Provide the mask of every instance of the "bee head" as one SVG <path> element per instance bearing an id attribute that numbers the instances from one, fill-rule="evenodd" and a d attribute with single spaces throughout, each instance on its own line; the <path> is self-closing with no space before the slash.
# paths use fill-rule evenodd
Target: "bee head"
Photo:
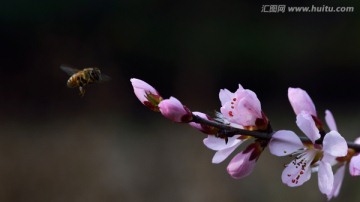
<path id="1" fill-rule="evenodd" d="M 93 80 L 99 81 L 101 78 L 101 73 L 100 69 L 96 68 L 92 68 L 94 69 L 90 72 L 90 76 L 91 76 Z"/>

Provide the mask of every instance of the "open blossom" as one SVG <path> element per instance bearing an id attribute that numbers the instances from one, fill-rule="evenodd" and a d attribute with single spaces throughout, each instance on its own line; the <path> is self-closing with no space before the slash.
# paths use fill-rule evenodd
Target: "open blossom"
<path id="1" fill-rule="evenodd" d="M 158 105 L 162 99 L 162 98 L 155 88 L 152 87 L 152 86 L 145 82 L 139 79 L 133 78 L 129 80 L 131 81 L 134 91 L 134 92 L 137 97 L 143 104 L 149 108 L 154 111 L 159 111 Z"/>
<path id="2" fill-rule="evenodd" d="M 269 148 L 271 153 L 278 156 L 283 156 L 292 154 L 297 156 L 291 163 L 287 165 L 282 174 L 282 182 L 291 187 L 295 187 L 301 185 L 310 179 L 311 175 L 311 166 L 318 166 L 318 179 L 320 191 L 325 194 L 328 194 L 332 191 L 334 183 L 334 176 L 331 167 L 331 163 L 330 159 L 346 156 L 348 147 L 345 140 L 337 131 L 331 131 L 325 135 L 322 146 L 317 144 L 314 142 L 303 144 L 298 136 L 292 131 L 281 130 L 274 134 L 269 144 Z M 316 157 L 320 159 L 315 159 Z"/>
<path id="3" fill-rule="evenodd" d="M 316 117 L 317 115 L 314 103 L 313 102 L 309 95 L 308 96 L 307 92 L 300 88 L 289 88 L 288 91 L 288 97 L 291 105 L 296 115 L 297 115 L 303 111 L 307 112 L 308 113 L 311 115 Z"/>
<path id="4" fill-rule="evenodd" d="M 312 169 L 318 171 L 318 182 L 320 191 L 325 194 L 330 198 L 336 195 L 340 188 L 343 175 L 341 168 L 336 174 L 335 177 L 332 171 L 332 165 L 335 164 L 337 157 L 343 157 L 347 155 L 348 146 L 345 140 L 337 131 L 335 121 L 330 111 L 326 110 L 326 121 L 331 131 L 325 135 L 321 145 L 314 142 L 321 137 L 319 127 L 322 131 L 322 125 L 316 124 L 317 116 L 314 104 L 308 94 L 304 90 L 297 88 L 289 88 L 288 95 L 291 104 L 297 116 L 296 123 L 301 130 L 310 140 L 310 142 L 303 143 L 297 135 L 291 131 L 282 130 L 277 132 L 273 135 L 269 145 L 270 152 L 275 155 L 280 156 L 291 155 L 298 155 L 291 163 L 287 165 L 282 174 L 282 181 L 289 186 L 294 187 L 301 185 L 310 179 Z"/>
<path id="5" fill-rule="evenodd" d="M 253 91 L 245 89 L 239 84 L 239 88 L 233 93 L 226 89 L 220 90 L 219 96 L 222 106 L 220 110 L 222 114 L 218 115 L 218 119 L 224 123 L 239 129 L 247 128 L 248 130 L 267 129 L 268 123 L 266 116 L 262 113 L 260 101 L 258 99 L 256 95 Z M 253 170 L 257 160 L 263 150 L 263 148 L 258 141 L 251 144 L 243 151 L 234 156 L 227 168 L 228 173 L 234 178 L 239 179 L 248 176 Z M 227 141 L 211 135 L 204 139 L 204 143 L 207 147 L 216 151 L 212 161 L 214 163 L 219 163 L 226 159 L 237 147 L 251 137 L 247 136 L 241 135 L 236 135 L 232 137 L 228 137 Z"/>
<path id="6" fill-rule="evenodd" d="M 343 175 L 339 169 L 334 178 L 331 166 L 334 164 L 336 158 L 346 156 L 348 148 L 345 140 L 336 130 L 336 124 L 330 111 L 326 111 L 326 121 L 332 130 L 324 136 L 323 142 L 322 146 L 314 142 L 321 137 L 319 129 L 318 129 L 312 116 L 308 111 L 303 110 L 298 113 L 296 122 L 298 126 L 310 140 L 311 142 L 307 143 L 303 143 L 295 133 L 291 131 L 282 130 L 275 133 L 272 138 L 269 144 L 269 148 L 271 153 L 278 156 L 283 156 L 292 154 L 297 156 L 284 170 L 282 176 L 282 181 L 289 186 L 293 187 L 301 185 L 310 179 L 311 175 L 311 168 L 318 171 L 318 182 L 320 191 L 325 194 L 330 198 L 336 194 L 337 194 L 340 188 Z"/>
<path id="7" fill-rule="evenodd" d="M 187 122 L 191 121 L 192 117 L 191 111 L 185 106 L 181 104 L 181 102 L 175 98 L 174 97 L 170 97 L 169 99 L 162 100 L 159 104 L 158 106 L 160 111 L 162 115 L 171 120 L 175 122 Z"/>
<path id="8" fill-rule="evenodd" d="M 253 91 L 243 88 L 239 83 L 239 87 L 234 94 L 228 90 L 224 89 L 220 90 L 219 96 L 222 106 L 220 110 L 224 117 L 231 123 L 237 124 L 243 126 L 256 126 L 256 120 L 262 118 L 261 104 L 256 95 Z"/>

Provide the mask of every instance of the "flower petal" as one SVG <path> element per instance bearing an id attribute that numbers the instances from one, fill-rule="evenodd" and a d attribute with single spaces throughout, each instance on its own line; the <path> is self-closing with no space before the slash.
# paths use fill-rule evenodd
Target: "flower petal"
<path id="1" fill-rule="evenodd" d="M 131 82 L 136 96 L 144 105 L 154 111 L 158 112 L 159 110 L 158 105 L 163 99 L 157 91 L 156 89 L 151 86 L 147 83 L 141 80 L 134 78 L 130 79 Z"/>
<path id="2" fill-rule="evenodd" d="M 333 188 L 334 184 L 334 176 L 330 164 L 322 161 L 319 162 L 318 178 L 318 182 L 319 188 L 322 193 L 327 195 L 330 194 Z"/>
<path id="3" fill-rule="evenodd" d="M 169 99 L 166 99 L 160 102 L 158 106 L 162 115 L 171 120 L 175 122 L 188 122 L 192 119 L 192 115 L 190 111 L 184 106 L 182 104 L 179 100 L 174 97 L 170 97 Z"/>
<path id="4" fill-rule="evenodd" d="M 244 153 L 244 151 L 239 153 L 232 159 L 227 167 L 227 170 L 230 175 L 234 178 L 236 179 L 240 179 L 250 175 L 254 168 L 256 164 L 256 159 L 250 160 L 249 160 L 254 150 L 253 148 L 252 150 L 247 152 L 248 153 Z"/>
<path id="5" fill-rule="evenodd" d="M 227 142 L 223 139 L 218 137 L 216 137 L 213 135 L 208 135 L 208 137 L 203 140 L 204 145 L 210 149 L 217 151 L 225 149 L 232 147 L 237 144 L 244 141 L 245 140 L 241 140 L 237 138 L 241 136 L 240 135 L 236 135 L 228 138 L 228 142 L 226 143 Z"/>
<path id="6" fill-rule="evenodd" d="M 261 104 L 256 95 L 253 91 L 249 90 L 242 90 L 237 96 L 237 100 L 235 105 L 235 109 L 230 111 L 233 111 L 234 117 L 236 120 L 236 122 L 234 122 L 244 126 L 254 126 L 257 118 L 262 118 L 261 108 Z"/>
<path id="7" fill-rule="evenodd" d="M 332 191 L 327 195 L 328 199 L 329 200 L 334 197 L 337 197 L 340 191 L 341 186 L 344 178 L 345 172 L 345 170 L 346 164 L 344 164 L 340 167 L 339 167 L 334 176 L 334 183 Z"/>
<path id="8" fill-rule="evenodd" d="M 238 120 L 240 116 L 239 113 L 239 111 L 234 109 L 231 103 L 232 102 L 226 102 L 220 109 L 220 111 L 223 115 L 229 122 L 239 124 L 241 125 L 239 120 Z"/>
<path id="9" fill-rule="evenodd" d="M 148 92 L 154 94 L 158 94 L 157 90 L 153 87 L 144 81 L 140 80 L 141 79 L 132 78 L 130 80 L 134 89 L 136 95 L 140 97 L 137 97 L 141 100 L 143 100 L 145 96 L 145 92 Z"/>
<path id="10" fill-rule="evenodd" d="M 298 126 L 303 132 L 313 143 L 318 139 L 320 138 L 320 134 L 318 129 L 316 126 L 311 114 L 310 114 L 303 111 L 301 113 L 297 115 L 297 119 L 296 122 Z"/>
<path id="11" fill-rule="evenodd" d="M 242 142 L 238 142 L 238 143 L 228 148 L 221 150 L 217 151 L 213 157 L 212 162 L 212 163 L 216 164 L 220 163 L 226 159 Z"/>
<path id="12" fill-rule="evenodd" d="M 233 97 L 234 97 L 234 93 L 232 93 L 227 89 L 221 89 L 219 93 L 219 98 L 221 102 L 222 107 L 223 106 L 228 102 L 230 102 Z"/>
<path id="13" fill-rule="evenodd" d="M 354 142 L 354 143 L 359 144 L 360 144 L 360 137 L 358 137 Z"/>
<path id="14" fill-rule="evenodd" d="M 325 113 L 325 120 L 330 130 L 338 131 L 337 128 L 335 120 L 332 114 L 329 110 L 326 110 Z"/>
<path id="15" fill-rule="evenodd" d="M 328 163 L 332 166 L 336 165 L 337 163 L 338 165 L 338 161 L 336 159 L 337 157 L 332 155 L 325 152 L 324 151 L 323 156 L 321 160 Z"/>
<path id="16" fill-rule="evenodd" d="M 287 185 L 291 187 L 301 186 L 304 183 L 309 180 L 311 176 L 311 172 L 310 165 L 314 158 L 315 158 L 316 152 L 315 150 L 306 150 L 305 152 L 301 154 L 296 158 L 289 164 L 285 168 L 282 173 L 282 182 Z"/>
<path id="17" fill-rule="evenodd" d="M 348 147 L 345 139 L 336 131 L 331 131 L 325 135 L 323 142 L 323 151 L 326 153 L 336 157 L 342 157 L 347 155 L 347 153 Z"/>
<path id="18" fill-rule="evenodd" d="M 281 130 L 274 133 L 272 137 L 269 144 L 269 149 L 272 154 L 278 156 L 284 156 L 289 155 L 295 152 L 304 147 L 300 139 L 294 132 L 286 130 Z"/>
<path id="19" fill-rule="evenodd" d="M 316 117 L 317 115 L 314 103 L 313 102 L 309 95 L 308 96 L 307 92 L 300 88 L 289 88 L 288 91 L 288 97 L 294 111 L 296 115 L 300 114 L 303 110 L 304 111 Z"/>
<path id="20" fill-rule="evenodd" d="M 360 154 L 356 154 L 358 155 L 353 156 L 350 161 L 349 167 L 349 171 L 352 176 L 359 176 L 360 174 Z"/>

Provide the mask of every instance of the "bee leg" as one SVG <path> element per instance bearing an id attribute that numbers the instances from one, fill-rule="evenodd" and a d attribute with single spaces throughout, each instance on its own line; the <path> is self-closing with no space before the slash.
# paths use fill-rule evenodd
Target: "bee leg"
<path id="1" fill-rule="evenodd" d="M 81 93 L 79 93 L 81 97 L 83 97 L 85 93 L 85 89 L 81 86 L 79 88 L 80 92 Z"/>

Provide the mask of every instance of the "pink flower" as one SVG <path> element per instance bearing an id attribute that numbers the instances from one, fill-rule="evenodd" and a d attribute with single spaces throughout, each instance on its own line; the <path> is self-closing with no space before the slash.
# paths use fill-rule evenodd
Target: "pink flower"
<path id="1" fill-rule="evenodd" d="M 162 99 L 162 98 L 155 88 L 152 87 L 152 86 L 145 82 L 141 80 L 134 78 L 130 79 L 130 80 L 134 89 L 134 92 L 138 99 L 146 106 L 150 109 L 154 111 L 159 111 L 158 105 Z"/>
<path id="2" fill-rule="evenodd" d="M 246 128 L 249 130 L 266 129 L 268 125 L 268 121 L 266 117 L 262 112 L 260 102 L 255 93 L 249 90 L 245 89 L 239 84 L 239 87 L 235 93 L 231 93 L 229 90 L 225 89 L 220 90 L 219 96 L 222 106 L 220 110 L 222 113 L 217 115 L 219 121 L 229 125 L 233 127 L 242 129 Z M 229 174 L 234 178 L 239 179 L 245 177 L 251 173 L 260 154 L 263 149 L 257 140 L 255 143 L 251 144 L 243 151 L 239 153 L 232 159 L 227 168 Z M 212 160 L 213 163 L 219 163 L 223 161 L 240 145 L 250 137 L 242 135 L 236 135 L 232 137 L 228 137 L 227 141 L 221 138 L 209 135 L 208 137 L 204 139 L 204 144 L 209 148 L 216 151 L 216 152 Z"/>
<path id="3" fill-rule="evenodd" d="M 239 139 L 240 135 L 236 135 L 232 137 L 229 137 L 227 143 L 224 139 L 216 137 L 213 135 L 208 135 L 208 137 L 203 140 L 203 143 L 210 149 L 217 151 L 213 157 L 212 162 L 213 163 L 218 164 L 216 163 L 220 163 L 223 161 L 239 146 L 247 139 Z"/>
<path id="4" fill-rule="evenodd" d="M 300 88 L 289 88 L 288 91 L 288 97 L 292 107 L 296 115 L 297 115 L 303 111 L 304 111 L 310 114 L 311 115 L 316 117 L 317 115 L 314 103 L 313 102 L 309 95 L 308 95 L 306 91 L 305 91 Z"/>
<path id="5" fill-rule="evenodd" d="M 331 168 L 332 160 L 338 157 L 346 156 L 348 147 L 344 138 L 336 131 L 331 131 L 325 135 L 322 146 L 314 143 L 303 144 L 298 136 L 292 131 L 281 130 L 274 134 L 269 144 L 269 148 L 271 153 L 278 156 L 293 155 L 298 155 L 291 163 L 287 165 L 282 174 L 282 182 L 291 187 L 295 187 L 301 185 L 310 179 L 311 175 L 311 167 L 315 166 L 318 171 L 318 179 L 320 191 L 325 194 L 330 194 L 334 186 L 334 176 Z M 315 157 L 321 157 L 316 161 Z"/>
<path id="6" fill-rule="evenodd" d="M 303 110 L 298 113 L 296 122 L 298 126 L 311 141 L 311 143 L 303 144 L 299 137 L 293 132 L 284 130 L 276 132 L 273 136 L 269 144 L 269 148 L 271 153 L 278 156 L 292 155 L 296 154 L 298 155 L 284 170 L 282 176 L 282 181 L 289 186 L 293 187 L 301 185 L 311 178 L 311 169 L 318 171 L 318 182 L 320 191 L 325 194 L 330 198 L 337 195 L 340 189 L 343 175 L 339 169 L 334 178 L 331 166 L 336 163 L 336 158 L 346 156 L 348 148 L 345 140 L 336 130 L 336 126 L 335 121 L 330 111 L 326 110 L 326 121 L 330 129 L 335 129 L 326 134 L 324 137 L 322 146 L 315 143 L 315 141 L 321 137 L 320 133 L 311 114 L 304 110 Z M 315 159 L 316 156 L 319 159 Z"/>
<path id="7" fill-rule="evenodd" d="M 219 96 L 222 106 L 220 110 L 223 115 L 230 123 L 234 123 L 243 126 L 256 126 L 256 120 L 262 118 L 261 104 L 256 95 L 253 91 L 245 89 L 239 84 L 239 88 L 237 89 L 235 93 L 231 93 L 229 90 L 225 89 L 220 90 Z"/>
<path id="8" fill-rule="evenodd" d="M 349 166 L 349 171 L 352 176 L 359 176 L 360 174 L 360 153 L 355 154 L 352 158 L 351 158 Z M 356 144 L 360 144 L 360 138 L 357 138 L 355 141 Z"/>
<path id="9" fill-rule="evenodd" d="M 178 100 L 176 98 L 172 97 L 168 98 L 170 99 L 166 99 L 160 102 L 158 106 L 160 111 L 162 114 L 162 115 L 171 120 L 175 122 L 187 122 L 191 121 L 192 117 L 191 111 Z"/>
<path id="10" fill-rule="evenodd" d="M 236 179 L 240 179 L 245 177 L 251 174 L 255 167 L 257 161 L 259 157 L 263 150 L 259 142 L 255 142 L 251 144 L 245 149 L 245 150 L 239 153 L 232 159 L 227 167 L 228 172 L 232 177 Z"/>
<path id="11" fill-rule="evenodd" d="M 214 128 L 214 127 L 203 124 L 196 123 L 194 122 L 190 122 L 189 125 L 198 130 L 206 134 L 216 134 L 218 131 L 218 129 Z M 209 116 L 201 112 L 192 112 L 192 114 L 200 117 L 207 120 L 213 120 Z"/>
<path id="12" fill-rule="evenodd" d="M 342 168 L 339 168 L 334 177 L 331 166 L 336 163 L 336 158 L 346 156 L 348 148 L 345 140 L 336 130 L 332 130 L 324 136 L 323 142 L 322 146 L 315 143 L 318 138 L 320 138 L 319 131 L 316 127 L 312 116 L 305 111 L 301 111 L 297 116 L 297 125 L 308 137 L 312 142 L 303 144 L 299 137 L 294 132 L 282 130 L 275 133 L 272 138 L 269 144 L 269 148 L 271 153 L 278 156 L 293 155 L 298 155 L 284 170 L 282 176 L 282 181 L 289 186 L 293 187 L 301 185 L 311 178 L 311 170 L 318 171 L 318 180 L 319 188 L 322 193 L 326 194 L 329 199 L 338 195 L 344 174 L 343 173 Z M 337 129 L 336 128 L 335 121 L 330 111 L 326 110 L 326 121 L 330 129 Z"/>

